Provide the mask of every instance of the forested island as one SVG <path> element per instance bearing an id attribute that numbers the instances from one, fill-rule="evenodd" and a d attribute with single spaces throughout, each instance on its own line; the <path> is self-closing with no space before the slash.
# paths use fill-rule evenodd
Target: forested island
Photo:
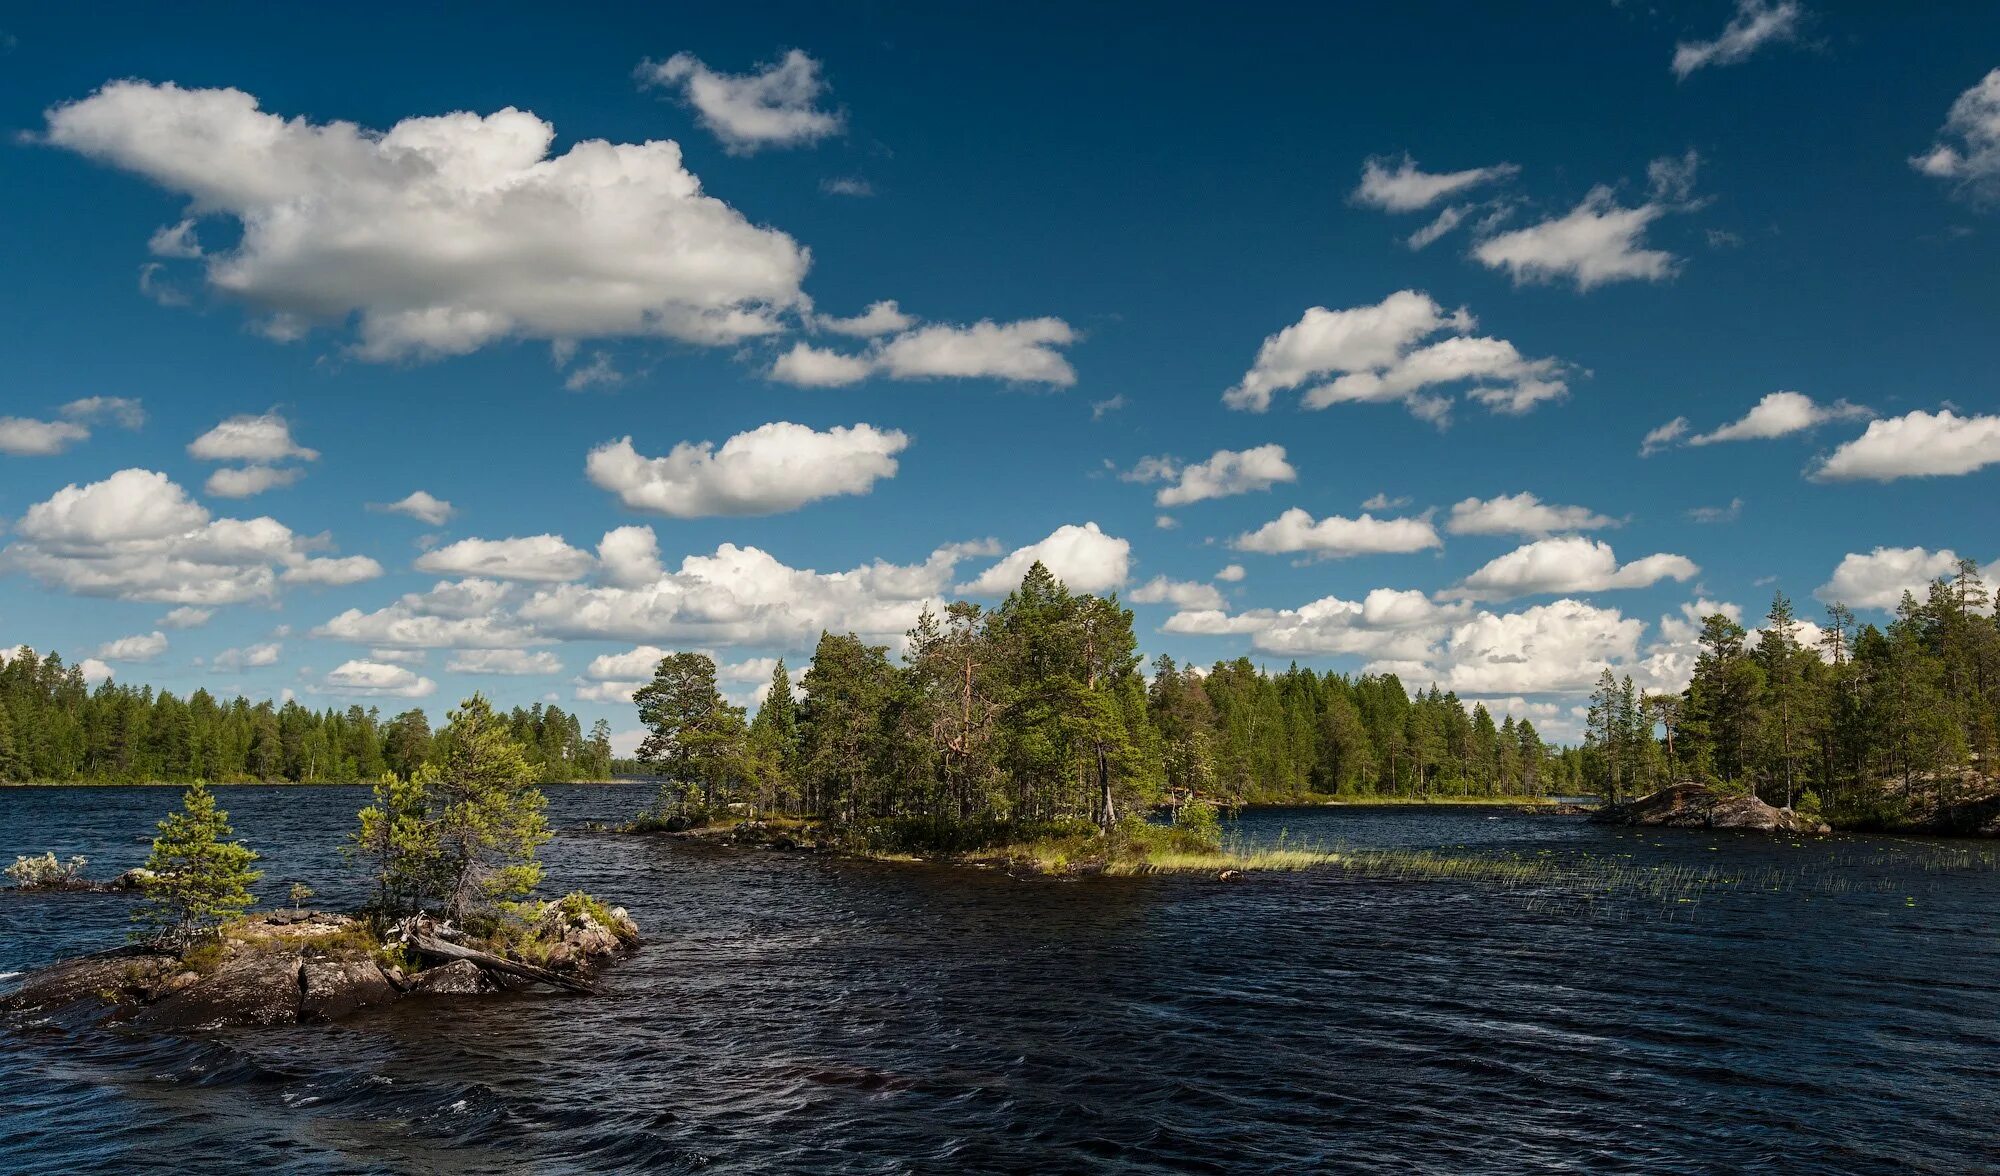
<path id="1" fill-rule="evenodd" d="M 1393 675 L 1321 674 L 1295 666 L 1272 676 L 1239 659 L 1202 671 L 1159 657 L 1150 683 L 1143 676 L 1130 612 L 1112 598 L 1070 592 L 1040 563 L 997 609 L 960 601 L 920 619 L 900 663 L 853 635 L 822 634 L 798 697 L 782 662 L 753 720 L 719 695 L 713 661 L 698 653 L 671 654 L 634 698 L 649 735 L 639 757 L 666 779 L 659 817 L 685 825 L 745 811 L 828 823 L 846 841 L 879 851 L 963 850 L 1056 838 L 1144 839 L 1132 817 L 1165 804 L 1396 797 L 1518 797 L 1589 791 L 1615 803 L 1677 781 L 1802 809 L 1845 826 L 1987 832 L 1996 714 L 2000 714 L 2000 640 L 1976 566 L 1968 561 L 1920 600 L 1908 595 L 1887 629 L 1857 624 L 1845 606 L 1831 605 L 1823 637 L 1812 646 L 1782 593 L 1755 637 L 1723 613 L 1705 616 L 1690 686 L 1678 694 L 1644 694 L 1606 669 L 1590 705 L 1584 745 L 1551 749 L 1528 722 L 1502 721 L 1434 687 L 1413 697 Z"/>

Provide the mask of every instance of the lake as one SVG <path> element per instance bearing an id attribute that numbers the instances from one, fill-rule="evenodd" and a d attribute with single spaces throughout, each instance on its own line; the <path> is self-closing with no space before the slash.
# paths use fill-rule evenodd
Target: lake
<path id="1" fill-rule="evenodd" d="M 340 1025 L 236 1031 L 184 1041 L 16 1015 L 0 1032 L 0 1171 L 418 1172 L 1591 1171 L 1963 1172 L 2000 1165 L 2000 874 L 1984 845 L 1845 837 L 1801 842 L 1695 832 L 1604 829 L 1573 818 L 1467 808 L 1329 808 L 1250 811 L 1232 829 L 1240 839 L 1430 849 L 1513 861 L 1595 861 L 1637 875 L 1659 866 L 1735 880 L 1691 898 L 1475 881 L 1372 881 L 1329 870 L 1246 878 L 1014 879 L 995 872 L 833 860 L 577 831 L 586 822 L 627 818 L 650 798 L 643 784 L 549 788 L 556 838 L 545 850 L 547 891 L 581 888 L 627 906 L 648 937 L 645 948 L 607 973 L 608 997 L 523 996 L 399 1005 Z M 265 855 L 264 900 L 303 880 L 327 907 L 357 903 L 364 884 L 337 850 L 367 792 L 356 788 L 218 789 L 239 835 Z M 98 878 L 142 861 L 154 821 L 178 799 L 169 789 L 0 789 L 0 853 L 87 854 Z M 0 894 L 0 972 L 16 972 L 123 939 L 130 896 Z"/>

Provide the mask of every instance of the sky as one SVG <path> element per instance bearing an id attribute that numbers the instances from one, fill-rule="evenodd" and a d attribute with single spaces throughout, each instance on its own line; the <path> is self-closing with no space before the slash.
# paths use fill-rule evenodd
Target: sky
<path id="1" fill-rule="evenodd" d="M 1400 674 L 1574 738 L 1584 697 L 1604 667 L 1659 691 L 1685 685 L 1698 616 L 1721 610 L 1754 629 L 1780 590 L 1811 620 L 1838 599 L 1872 623 L 1959 558 L 1999 559 L 2000 12 L 1985 3 L 1891 7 L 1801 0 L 1574 3 L 1521 13 L 1439 2 L 1354 10 L 1094 6 L 814 5 L 299 11 L 256 5 L 0 8 L 0 255 L 0 644 L 58 651 L 99 679 L 441 714 L 476 689 L 507 705 L 553 701 L 636 742 L 629 693 L 664 650 L 713 652 L 730 696 L 751 704 L 779 656 L 798 672 L 822 628 L 895 645 L 926 603 L 999 600 L 1036 557 L 1078 590 L 1120 593 L 1149 655 Z"/>

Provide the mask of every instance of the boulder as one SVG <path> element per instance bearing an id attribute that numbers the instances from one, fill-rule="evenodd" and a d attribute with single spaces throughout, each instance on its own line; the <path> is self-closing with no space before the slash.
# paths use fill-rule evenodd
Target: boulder
<path id="1" fill-rule="evenodd" d="M 498 992 L 498 986 L 478 965 L 466 960 L 459 960 L 417 973 L 411 980 L 410 993 L 429 995 L 480 995 Z"/>
<path id="2" fill-rule="evenodd" d="M 105 885 L 106 889 L 114 891 L 141 891 L 154 878 L 154 872 L 143 867 L 134 867 L 123 872 Z"/>
<path id="3" fill-rule="evenodd" d="M 308 954 L 301 962 L 300 983 L 302 993 L 298 1011 L 299 1021 L 336 1020 L 366 1007 L 385 1005 L 394 1001 L 400 994 L 377 963 L 371 958 L 329 957 Z"/>
<path id="4" fill-rule="evenodd" d="M 244 1025 L 266 1026 L 298 1023 L 303 995 L 302 973 L 303 961 L 298 952 L 227 950 L 219 962 L 196 981 L 135 1012 L 133 1021 L 153 1027 L 186 1028 Z"/>
<path id="5" fill-rule="evenodd" d="M 1726 797 L 1699 783 L 1684 781 L 1623 804 L 1605 806 L 1593 815 L 1594 820 L 1605 823 L 1639 826 L 1745 830 L 1808 834 L 1830 833 L 1830 826 L 1802 816 L 1791 809 L 1774 807 L 1751 795 Z"/>
<path id="6" fill-rule="evenodd" d="M 64 961 L 30 974 L 15 988 L 0 999 L 0 1008 L 17 1009 L 56 1008 L 79 1000 L 145 989 L 177 970 L 173 955 L 135 946 Z"/>

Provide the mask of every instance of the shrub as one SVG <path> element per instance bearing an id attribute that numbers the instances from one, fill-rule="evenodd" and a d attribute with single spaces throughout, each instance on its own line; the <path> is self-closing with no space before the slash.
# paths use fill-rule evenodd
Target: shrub
<path id="1" fill-rule="evenodd" d="M 1174 826 L 1183 850 L 1197 852 L 1215 852 L 1221 848 L 1221 829 L 1219 813 L 1213 805 L 1205 801 L 1195 800 L 1181 806 L 1175 813 Z"/>
<path id="2" fill-rule="evenodd" d="M 146 867 L 152 874 L 145 887 L 146 903 L 134 918 L 153 927 L 156 936 L 183 948 L 201 939 L 212 937 L 223 923 L 242 914 L 254 901 L 247 887 L 262 875 L 249 867 L 259 855 L 233 839 L 226 813 L 215 806 L 213 796 L 198 782 L 184 793 L 182 810 L 162 819 Z"/>
<path id="3" fill-rule="evenodd" d="M 18 856 L 14 864 L 3 871 L 20 889 L 59 889 L 75 887 L 83 883 L 82 872 L 89 862 L 86 857 L 74 856 L 60 863 L 52 851 L 36 857 Z"/>

